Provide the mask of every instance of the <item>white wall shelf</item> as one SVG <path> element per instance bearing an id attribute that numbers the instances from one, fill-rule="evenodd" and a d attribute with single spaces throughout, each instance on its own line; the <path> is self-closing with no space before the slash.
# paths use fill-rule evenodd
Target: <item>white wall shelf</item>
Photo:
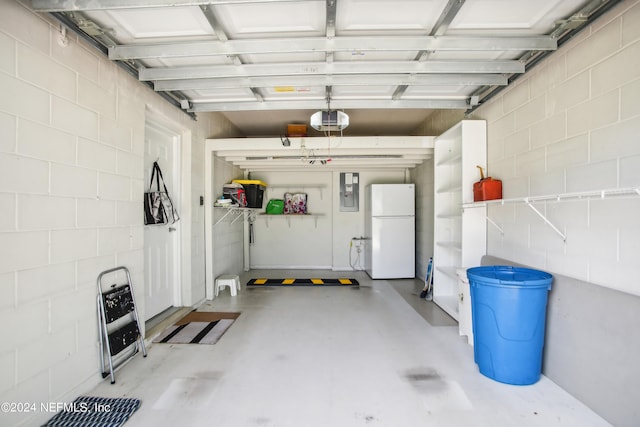
<path id="1" fill-rule="evenodd" d="M 486 169 L 486 122 L 481 120 L 464 120 L 435 139 L 434 151 L 434 275 L 433 301 L 455 319 L 459 320 L 460 300 L 457 269 L 480 265 L 480 260 L 486 249 L 486 214 L 483 210 L 460 209 L 473 201 L 473 183 L 480 179 L 476 166 L 479 165 Z"/>
<path id="2" fill-rule="evenodd" d="M 452 213 L 446 213 L 440 214 L 439 213 L 438 218 L 445 219 L 450 219 L 461 218 L 462 216 L 462 212 L 456 212 Z"/>
<path id="3" fill-rule="evenodd" d="M 311 213 L 303 214 L 263 214 L 258 215 L 266 220 L 267 227 L 269 227 L 269 224 L 272 218 L 278 218 L 278 220 L 281 218 L 287 218 L 288 226 L 291 227 L 291 218 L 298 218 L 302 219 L 309 218 L 313 218 L 315 222 L 315 226 L 317 229 L 317 224 L 318 218 L 323 217 L 325 214 L 309 214 Z"/>
<path id="4" fill-rule="evenodd" d="M 640 196 L 640 187 L 628 187 L 624 188 L 567 193 L 551 195 L 524 197 L 519 198 L 499 199 L 479 202 L 467 203 L 462 204 L 463 209 L 474 208 L 485 208 L 491 205 L 501 205 L 517 203 L 520 204 L 525 204 L 531 209 L 566 242 L 566 235 L 546 217 L 547 216 L 533 205 L 535 203 L 551 201 L 557 202 L 575 200 L 593 199 L 597 198 L 602 199 L 617 197 Z M 499 230 L 502 233 L 504 233 L 501 227 L 487 216 L 486 220 Z"/>
<path id="5" fill-rule="evenodd" d="M 450 249 L 458 251 L 462 250 L 461 242 L 459 241 L 440 241 L 436 242 L 436 245 L 441 247 L 443 248 Z"/>
<path id="6" fill-rule="evenodd" d="M 457 268 L 455 267 L 436 267 L 436 270 L 449 277 L 455 279 L 457 276 Z"/>
<path id="7" fill-rule="evenodd" d="M 452 152 L 448 152 L 446 156 L 437 163 L 437 166 L 449 165 L 457 163 L 461 161 L 462 157 L 461 153 L 458 151 L 450 151 Z"/>
<path id="8" fill-rule="evenodd" d="M 628 187 L 623 188 L 566 193 L 550 195 L 522 197 L 518 198 L 498 199 L 479 202 L 463 203 L 462 208 L 478 207 L 482 207 L 490 205 L 514 203 L 532 203 L 546 201 L 564 201 L 580 199 L 595 198 L 608 198 L 618 196 L 640 196 L 640 187 Z"/>
<path id="9" fill-rule="evenodd" d="M 442 187 L 437 189 L 437 192 L 442 193 L 452 193 L 461 192 L 462 190 L 462 186 L 460 182 L 456 181 L 448 183 L 446 185 Z"/>

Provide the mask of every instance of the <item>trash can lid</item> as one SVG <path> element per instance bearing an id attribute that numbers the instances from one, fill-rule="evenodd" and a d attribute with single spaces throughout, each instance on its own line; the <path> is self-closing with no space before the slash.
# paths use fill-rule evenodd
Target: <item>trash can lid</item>
<path id="1" fill-rule="evenodd" d="M 467 276 L 472 283 L 476 281 L 484 285 L 514 287 L 544 287 L 550 290 L 553 277 L 551 274 L 539 270 L 517 267 L 496 265 L 498 266 L 492 266 L 474 267 L 467 270 Z"/>

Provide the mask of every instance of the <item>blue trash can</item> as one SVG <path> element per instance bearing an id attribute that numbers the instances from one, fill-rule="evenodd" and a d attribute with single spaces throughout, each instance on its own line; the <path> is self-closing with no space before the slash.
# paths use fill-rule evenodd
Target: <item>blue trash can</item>
<path id="1" fill-rule="evenodd" d="M 537 270 L 507 266 L 487 266 L 467 269 L 471 293 L 474 342 L 474 359 L 482 374 L 499 382 L 516 385 L 529 385 L 538 381 L 541 374 L 547 299 L 553 278 L 551 274 Z"/>

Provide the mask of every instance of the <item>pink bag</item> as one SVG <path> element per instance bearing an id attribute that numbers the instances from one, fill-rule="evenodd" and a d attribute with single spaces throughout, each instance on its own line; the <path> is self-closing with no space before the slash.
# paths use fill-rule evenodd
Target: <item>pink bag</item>
<path id="1" fill-rule="evenodd" d="M 284 198 L 284 214 L 307 214 L 307 193 L 285 193 Z"/>

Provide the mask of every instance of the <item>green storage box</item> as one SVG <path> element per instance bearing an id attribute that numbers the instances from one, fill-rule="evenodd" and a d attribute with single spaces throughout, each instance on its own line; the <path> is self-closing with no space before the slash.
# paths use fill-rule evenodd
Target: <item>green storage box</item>
<path id="1" fill-rule="evenodd" d="M 268 203 L 267 204 L 266 210 L 266 214 L 283 214 L 284 208 L 284 200 L 280 199 L 270 199 Z"/>

